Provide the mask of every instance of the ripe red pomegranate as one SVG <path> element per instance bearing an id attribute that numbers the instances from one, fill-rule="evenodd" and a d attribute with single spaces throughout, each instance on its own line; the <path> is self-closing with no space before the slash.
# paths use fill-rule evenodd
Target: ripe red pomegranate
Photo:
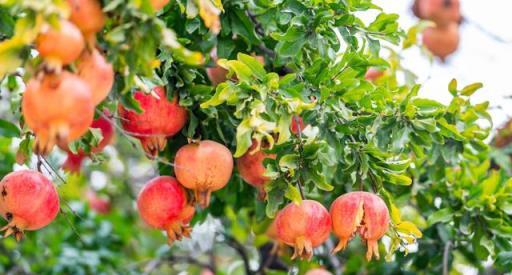
<path id="1" fill-rule="evenodd" d="M 323 268 L 314 268 L 316 269 L 312 269 L 305 273 L 305 275 L 331 275 L 333 274 Z"/>
<path id="2" fill-rule="evenodd" d="M 298 135 L 299 133 L 299 126 L 302 133 L 305 127 L 302 117 L 298 116 L 293 116 L 292 119 L 290 127 L 290 130 L 293 134 Z"/>
<path id="3" fill-rule="evenodd" d="M 331 218 L 328 212 L 323 205 L 318 202 L 311 200 L 303 200 L 300 205 L 293 203 L 289 204 L 279 212 L 275 220 L 277 230 L 278 240 L 294 247 L 294 252 L 292 259 L 297 257 L 311 259 L 314 248 L 322 244 L 329 236 L 331 229 Z"/>
<path id="4" fill-rule="evenodd" d="M 71 9 L 71 13 L 69 19 L 72 23 L 76 25 L 88 39 L 93 39 L 96 33 L 102 30 L 105 23 L 105 16 L 102 10 L 101 3 L 97 0 L 67 0 L 68 3 Z"/>
<path id="5" fill-rule="evenodd" d="M 175 158 L 175 173 L 178 180 L 185 187 L 194 191 L 196 200 L 203 209 L 209 205 L 211 192 L 216 191 L 222 188 L 229 182 L 233 168 L 233 160 L 231 152 L 223 145 L 214 141 L 205 140 L 186 145 L 180 148 L 177 152 Z"/>
<path id="6" fill-rule="evenodd" d="M 141 107 L 144 111 L 140 114 L 126 109 L 120 104 L 118 109 L 119 114 L 122 118 L 122 125 L 125 131 L 139 139 L 147 155 L 154 158 L 159 152 L 165 148 L 166 144 L 166 138 L 171 137 L 178 133 L 186 123 L 187 119 L 187 110 L 179 105 L 177 97 L 170 101 L 167 99 L 164 87 L 155 87 L 153 92 L 157 97 L 151 94 L 145 94 L 139 91 L 134 94 L 134 98 L 139 102 Z"/>
<path id="7" fill-rule="evenodd" d="M 439 26 L 447 25 L 447 24 L 460 22 L 461 18 L 460 7 L 460 0 L 417 0 L 415 4 L 415 12 L 418 17 L 422 19 L 430 20 L 434 22 Z"/>
<path id="8" fill-rule="evenodd" d="M 140 215 L 145 222 L 152 227 L 166 231 L 167 232 L 169 246 L 176 240 L 181 240 L 182 236 L 189 237 L 191 229 L 188 225 L 194 214 L 195 210 L 193 206 L 189 205 L 185 191 L 178 181 L 174 178 L 169 176 L 160 176 L 148 181 L 139 194 L 137 200 L 137 206 Z"/>
<path id="9" fill-rule="evenodd" d="M 40 79 L 37 78 L 30 80 L 23 95 L 22 104 L 22 111 L 26 123 L 36 136 L 35 147 L 36 154 L 48 154 L 56 143 L 64 144 L 77 139 L 86 133 L 93 120 L 94 110 L 94 105 L 92 104 L 91 93 L 89 86 L 77 76 L 67 71 L 64 71 L 59 74 L 46 74 Z"/>
<path id="10" fill-rule="evenodd" d="M 157 11 L 163 8 L 169 1 L 170 0 L 150 0 L 151 5 L 155 11 Z"/>
<path id="11" fill-rule="evenodd" d="M 387 230 L 390 220 L 388 208 L 385 203 L 381 198 L 374 194 L 366 192 L 350 192 L 339 197 L 332 203 L 330 211 L 333 224 L 333 230 L 340 240 L 333 252 L 334 253 L 344 249 L 349 241 L 355 234 L 359 234 L 362 240 L 367 243 L 367 252 L 366 257 L 369 262 L 374 254 L 379 259 L 378 240 L 383 237 Z"/>
<path id="12" fill-rule="evenodd" d="M 94 154 L 103 151 L 104 148 L 111 143 L 114 137 L 114 129 L 110 121 L 102 116 L 101 116 L 94 120 L 90 126 L 92 128 L 100 129 L 102 134 L 102 140 L 98 144 L 98 145 L 92 148 L 90 153 Z M 90 155 L 81 149 L 75 154 L 70 151 L 67 144 L 63 145 L 59 144 L 59 147 L 63 150 L 67 152 L 67 158 L 65 162 L 62 167 L 65 171 L 78 173 L 80 171 L 81 165 L 84 159 Z M 106 110 L 105 115 L 107 116 L 110 114 Z"/>
<path id="13" fill-rule="evenodd" d="M 366 73 L 365 75 L 365 79 L 369 81 L 374 81 L 383 76 L 384 75 L 384 71 L 382 71 L 376 68 L 369 68 Z"/>
<path id="14" fill-rule="evenodd" d="M 276 155 L 263 152 L 258 146 L 257 140 L 256 142 L 254 139 L 252 144 L 248 151 L 241 157 L 237 161 L 237 167 L 240 175 L 242 179 L 248 183 L 256 188 L 259 192 L 259 198 L 262 200 L 266 198 L 266 193 L 264 187 L 265 184 L 269 182 L 270 179 L 264 175 L 266 170 L 263 161 L 267 158 L 275 159 Z"/>
<path id="15" fill-rule="evenodd" d="M 59 198 L 56 190 L 52 182 L 39 172 L 33 171 L 25 170 L 10 173 L 0 181 L 0 213 L 9 223 L 0 230 L 5 231 L 4 237 L 14 234 L 15 238 L 19 241 L 23 236 L 23 230 L 33 231 L 44 227 L 54 220 L 59 211 Z"/>
<path id="16" fill-rule="evenodd" d="M 75 25 L 66 20 L 61 20 L 58 29 L 49 27 L 38 36 L 36 40 L 36 48 L 40 55 L 44 58 L 46 62 L 52 66 L 60 67 L 60 66 L 69 64 L 78 58 L 84 48 L 85 44 L 84 40 L 80 31 Z"/>
<path id="17" fill-rule="evenodd" d="M 448 56 L 457 50 L 459 43 L 459 31 L 457 23 L 453 23 L 443 27 L 430 27 L 426 28 L 423 32 L 423 43 L 425 47 L 431 51 L 433 55 L 439 57 L 443 62 L 446 58 Z"/>
<path id="18" fill-rule="evenodd" d="M 110 201 L 106 198 L 98 196 L 98 194 L 92 190 L 88 190 L 86 194 L 87 201 L 89 205 L 90 208 L 96 213 L 105 215 L 111 212 L 111 205 Z"/>
<path id="19" fill-rule="evenodd" d="M 79 60 L 77 66 L 77 74 L 91 87 L 93 104 L 97 105 L 107 97 L 112 88 L 114 81 L 114 73 L 112 65 L 106 61 L 104 56 L 96 49 L 91 50 L 93 51 L 84 51 Z"/>

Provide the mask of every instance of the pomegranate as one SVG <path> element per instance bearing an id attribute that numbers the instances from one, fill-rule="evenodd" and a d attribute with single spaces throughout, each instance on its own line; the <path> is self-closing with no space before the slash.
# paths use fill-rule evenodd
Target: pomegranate
<path id="1" fill-rule="evenodd" d="M 24 170 L 10 173 L 4 177 L 0 183 L 1 196 L 0 201 L 0 213 L 9 223 L 0 230 L 5 231 L 4 237 L 14 234 L 15 238 L 19 241 L 23 236 L 25 230 L 37 230 L 46 226 L 54 220 L 59 211 L 59 198 L 56 189 L 50 180 L 40 173 L 35 171 Z"/>
<path id="2" fill-rule="evenodd" d="M 456 23 L 460 22 L 461 18 L 460 7 L 460 0 L 417 0 L 415 4 L 417 16 L 422 19 L 430 20 L 434 22 L 439 26 L 443 26 L 452 23 Z"/>
<path id="3" fill-rule="evenodd" d="M 175 173 L 179 182 L 183 184 L 186 188 L 194 190 L 195 198 L 203 209 L 209 205 L 211 192 L 221 189 L 229 182 L 233 168 L 233 160 L 231 152 L 225 146 L 214 141 L 205 140 L 186 145 L 180 148 L 177 152 L 175 158 Z"/>
<path id="4" fill-rule="evenodd" d="M 508 120 L 502 127 L 498 129 L 497 133 L 494 139 L 494 145 L 498 148 L 503 148 L 512 143 L 512 120 Z"/>
<path id="5" fill-rule="evenodd" d="M 98 145 L 92 148 L 90 153 L 98 153 L 102 151 L 105 147 L 111 143 L 114 137 L 114 129 L 110 121 L 102 116 L 93 121 L 90 128 L 100 129 L 102 134 L 102 138 Z M 63 150 L 67 152 L 67 159 L 63 165 L 63 169 L 67 171 L 72 172 L 78 173 L 80 170 L 82 161 L 90 155 L 81 149 L 75 154 L 71 152 L 67 146 L 67 144 L 63 145 L 59 144 L 59 147 Z M 109 115 L 107 110 L 104 115 Z"/>
<path id="6" fill-rule="evenodd" d="M 64 144 L 77 139 L 86 133 L 93 120 L 94 112 L 94 107 L 92 103 L 90 88 L 85 82 L 75 75 L 66 71 L 59 74 L 46 74 L 40 79 L 37 78 L 30 80 L 23 95 L 22 104 L 22 111 L 26 123 L 36 136 L 35 145 L 35 154 L 47 154 L 53 147 L 57 143 Z"/>
<path id="7" fill-rule="evenodd" d="M 155 11 L 157 11 L 163 8 L 169 1 L 170 0 L 150 0 L 151 5 Z"/>
<path id="8" fill-rule="evenodd" d="M 367 250 L 366 257 L 369 262 L 374 255 L 379 259 L 378 241 L 387 231 L 390 220 L 388 208 L 383 200 L 376 195 L 366 192 L 351 192 L 338 197 L 331 205 L 330 213 L 332 218 L 334 234 L 339 237 L 340 241 L 333 251 L 335 253 L 345 248 L 348 242 L 354 235 L 358 233 L 363 241 L 367 243 Z"/>
<path id="9" fill-rule="evenodd" d="M 104 57 L 96 48 L 91 51 L 84 51 L 79 60 L 77 65 L 78 75 L 91 87 L 93 104 L 97 105 L 107 97 L 112 88 L 114 81 L 114 73 L 112 65 L 106 61 Z"/>
<path id="10" fill-rule="evenodd" d="M 122 118 L 122 125 L 125 131 L 132 135 L 140 140 L 143 147 L 148 156 L 155 157 L 159 152 L 165 148 L 166 144 L 166 138 L 171 137 L 178 133 L 186 123 L 187 119 L 187 110 L 179 105 L 177 97 L 170 101 L 167 99 L 164 87 L 156 87 L 153 91 L 156 96 L 137 91 L 133 97 L 140 103 L 143 113 L 139 114 L 133 111 L 126 110 L 122 105 L 119 105 L 119 113 Z"/>
<path id="11" fill-rule="evenodd" d="M 266 158 L 276 159 L 276 154 L 268 154 L 264 152 L 260 149 L 257 141 L 253 140 L 252 144 L 248 151 L 241 157 L 237 161 L 237 167 L 240 175 L 242 179 L 248 183 L 256 188 L 259 192 L 259 198 L 262 200 L 266 198 L 266 193 L 264 187 L 265 184 L 269 182 L 270 179 L 264 175 L 266 169 L 263 162 Z"/>
<path id="12" fill-rule="evenodd" d="M 329 236 L 331 229 L 331 218 L 328 212 L 323 205 L 318 202 L 311 200 L 303 200 L 300 205 L 293 203 L 289 204 L 279 212 L 275 220 L 276 224 L 278 240 L 282 242 L 294 247 L 294 253 L 292 259 L 297 257 L 311 259 L 314 248 L 322 244 Z"/>
<path id="13" fill-rule="evenodd" d="M 67 0 L 68 3 L 71 9 L 71 13 L 69 19 L 75 25 L 81 30 L 85 37 L 92 39 L 97 32 L 101 31 L 105 23 L 105 17 L 99 0 Z"/>
<path id="14" fill-rule="evenodd" d="M 378 70 L 380 69 L 373 68 L 369 68 L 366 73 L 365 75 L 365 79 L 369 81 L 374 81 L 378 79 L 384 75 L 384 71 Z"/>
<path id="15" fill-rule="evenodd" d="M 457 50 L 459 43 L 459 31 L 457 23 L 453 23 L 443 27 L 430 27 L 426 28 L 423 32 L 423 43 L 425 47 L 431 51 L 433 55 L 439 57 L 443 62 L 446 58 L 448 56 Z"/>
<path id="16" fill-rule="evenodd" d="M 176 240 L 181 240 L 182 236 L 189 237 L 191 229 L 188 225 L 194 214 L 195 210 L 193 206 L 189 205 L 185 191 L 178 181 L 174 178 L 169 176 L 159 176 L 149 181 L 143 188 L 139 194 L 137 200 L 137 205 L 140 215 L 145 222 L 152 227 L 166 231 L 167 232 L 169 246 Z"/>
<path id="17" fill-rule="evenodd" d="M 98 194 L 92 190 L 89 190 L 86 194 L 87 201 L 89 205 L 90 208 L 96 213 L 105 215 L 111 212 L 111 205 L 110 201 L 106 198 L 98 196 Z"/>
<path id="18" fill-rule="evenodd" d="M 305 275 L 331 275 L 333 274 L 323 268 L 314 268 L 316 269 L 312 269 L 305 273 Z"/>
<path id="19" fill-rule="evenodd" d="M 293 134 L 298 135 L 299 133 L 299 126 L 302 133 L 305 127 L 302 117 L 298 116 L 293 116 L 292 119 L 290 127 L 290 130 Z"/>
<path id="20" fill-rule="evenodd" d="M 62 65 L 66 65 L 72 62 L 78 58 L 84 48 L 85 44 L 84 39 L 79 29 L 72 23 L 66 20 L 61 20 L 58 28 L 57 29 L 49 27 L 39 35 L 36 40 L 36 48 L 40 55 L 44 58 L 46 62 L 52 66 L 60 67 Z"/>

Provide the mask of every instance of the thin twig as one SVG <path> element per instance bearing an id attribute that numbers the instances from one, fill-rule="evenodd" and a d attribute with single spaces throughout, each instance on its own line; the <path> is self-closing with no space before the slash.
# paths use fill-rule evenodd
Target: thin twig
<path id="1" fill-rule="evenodd" d="M 452 245 L 451 241 L 448 241 L 445 245 L 444 249 L 443 258 L 443 275 L 448 275 L 449 273 L 449 268 L 448 266 L 449 262 L 450 250 Z"/>
<path id="2" fill-rule="evenodd" d="M 298 116 L 294 116 L 295 122 L 298 130 L 299 146 L 299 162 L 298 173 L 299 171 L 298 179 L 297 183 L 302 200 L 306 199 L 303 188 L 302 180 L 302 176 L 303 160 L 303 142 L 301 125 Z"/>
<path id="3" fill-rule="evenodd" d="M 226 240 L 227 245 L 231 247 L 239 254 L 242 259 L 244 266 L 244 267 L 246 274 L 252 275 L 253 274 L 257 274 L 251 270 L 247 253 L 243 245 L 237 241 L 237 240 L 230 236 L 226 234 L 223 234 Z"/>

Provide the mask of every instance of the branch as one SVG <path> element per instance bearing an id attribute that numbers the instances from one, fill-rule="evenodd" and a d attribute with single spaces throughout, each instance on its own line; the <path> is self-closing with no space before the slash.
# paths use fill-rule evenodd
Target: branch
<path id="1" fill-rule="evenodd" d="M 295 122 L 297 126 L 299 142 L 299 165 L 298 170 L 299 172 L 297 184 L 299 189 L 302 200 L 306 199 L 303 188 L 302 181 L 302 177 L 303 159 L 303 142 L 301 125 L 298 116 L 294 116 L 293 119 L 295 119 Z"/>
<path id="2" fill-rule="evenodd" d="M 233 248 L 241 257 L 243 261 L 245 272 L 247 274 L 257 274 L 251 270 L 247 253 L 243 245 L 237 241 L 237 240 L 230 236 L 226 234 L 223 234 L 226 240 L 226 244 Z"/>
<path id="3" fill-rule="evenodd" d="M 452 245 L 451 241 L 448 241 L 445 245 L 444 249 L 443 258 L 443 275 L 448 275 L 449 273 L 448 266 L 449 262 L 450 250 L 452 246 Z"/>

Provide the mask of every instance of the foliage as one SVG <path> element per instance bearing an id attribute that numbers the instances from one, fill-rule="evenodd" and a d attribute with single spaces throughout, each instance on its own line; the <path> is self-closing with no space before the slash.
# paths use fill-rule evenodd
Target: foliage
<path id="1" fill-rule="evenodd" d="M 98 35 L 98 46 L 105 50 L 116 71 L 115 88 L 106 101 L 97 107 L 98 113 L 106 107 L 115 115 L 118 102 L 137 111 L 139 107 L 132 95 L 135 90 L 149 91 L 155 85 L 165 85 L 170 96 L 179 95 L 181 105 L 189 109 L 189 122 L 181 133 L 168 141 L 167 149 L 151 164 L 158 164 L 158 171 L 147 170 L 149 161 L 131 146 L 132 139 L 122 131 L 114 117 L 119 136 L 115 149 L 96 159 L 83 176 L 66 175 L 59 189 L 66 204 L 58 221 L 37 233 L 30 233 L 24 243 L 18 244 L 9 239 L 2 240 L 1 268 L 5 272 L 19 269 L 35 273 L 63 273 L 84 274 L 137 273 L 155 269 L 161 272 L 186 269 L 198 273 L 198 267 L 211 268 L 208 255 L 215 254 L 218 258 L 218 269 L 219 274 L 244 274 L 238 253 L 245 261 L 244 271 L 256 272 L 266 262 L 264 249 L 270 240 L 265 232 L 276 212 L 290 201 L 300 202 L 302 190 L 308 199 L 318 200 L 327 207 L 339 195 L 354 190 L 377 192 L 387 203 L 392 219 L 383 250 L 388 251 L 385 259 L 368 263 L 363 260 L 362 244 L 354 243 L 343 254 L 328 256 L 333 239 L 317 250 L 313 262 L 289 262 L 289 251 L 283 251 L 281 262 L 302 272 L 319 265 L 340 270 L 340 257 L 345 273 L 389 273 L 410 272 L 441 273 L 445 259 L 453 271 L 460 263 L 483 270 L 489 258 L 498 270 L 510 270 L 512 266 L 511 181 L 506 169 L 492 170 L 490 159 L 493 152 L 486 143 L 492 124 L 486 103 L 472 104 L 469 97 L 482 86 L 478 83 L 459 88 L 455 79 L 447 87 L 453 98 L 449 105 L 417 96 L 421 86 L 413 82 L 413 74 L 400 65 L 399 44 L 408 49 L 415 43 L 416 29 L 406 33 L 399 28 L 396 14 L 387 14 L 368 0 L 316 1 L 302 0 L 270 1 L 227 0 L 222 3 L 208 0 L 171 2 L 160 12 L 153 11 L 148 0 L 103 0 L 103 9 L 108 18 L 104 31 Z M 227 187 L 214 193 L 210 208 L 199 210 L 193 221 L 199 233 L 188 243 L 170 248 L 165 245 L 163 236 L 139 223 L 133 204 L 134 195 L 143 181 L 158 174 L 173 174 L 171 163 L 178 148 L 193 138 L 216 140 L 228 146 L 236 157 L 242 156 L 256 139 L 269 145 L 267 150 L 278 157 L 264 161 L 271 181 L 265 188 L 269 197 L 263 202 L 256 200 L 257 192 L 235 173 Z M 32 156 L 30 145 L 32 138 L 19 113 L 22 83 L 41 70 L 41 59 L 31 52 L 33 42 L 43 25 L 67 16 L 69 11 L 63 0 L 0 0 L 0 76 L 10 111 L 3 110 L 0 122 L 0 176 L 7 174 L 15 164 L 15 147 L 20 161 L 30 166 L 43 165 L 60 185 L 62 171 L 53 171 L 60 160 L 58 151 L 47 160 Z M 93 186 L 99 170 L 109 183 L 101 192 L 110 197 L 115 209 L 110 215 L 94 215 L 80 200 L 89 180 Z M 214 87 L 210 82 L 205 70 L 216 65 L 210 53 L 215 47 L 219 65 L 228 71 L 228 80 Z M 92 131 L 76 145 L 87 150 L 99 141 L 98 133 Z M 371 67 L 385 70 L 385 75 L 372 83 L 363 76 Z M 299 115 L 308 127 L 296 134 L 291 133 L 290 124 Z M 377 15 L 367 23 L 356 15 L 370 12 Z M 203 249 L 194 249 L 206 242 L 205 235 L 215 244 Z M 204 226 L 214 229 L 216 235 L 200 234 Z M 265 65 L 260 65 L 254 55 L 265 56 Z M 112 169 L 112 163 L 122 164 L 129 169 Z M 191 260 L 200 251 L 200 264 Z M 227 253 L 218 247 L 232 247 Z M 208 227 L 215 221 L 223 225 Z M 446 249 L 449 257 L 442 258 Z"/>

